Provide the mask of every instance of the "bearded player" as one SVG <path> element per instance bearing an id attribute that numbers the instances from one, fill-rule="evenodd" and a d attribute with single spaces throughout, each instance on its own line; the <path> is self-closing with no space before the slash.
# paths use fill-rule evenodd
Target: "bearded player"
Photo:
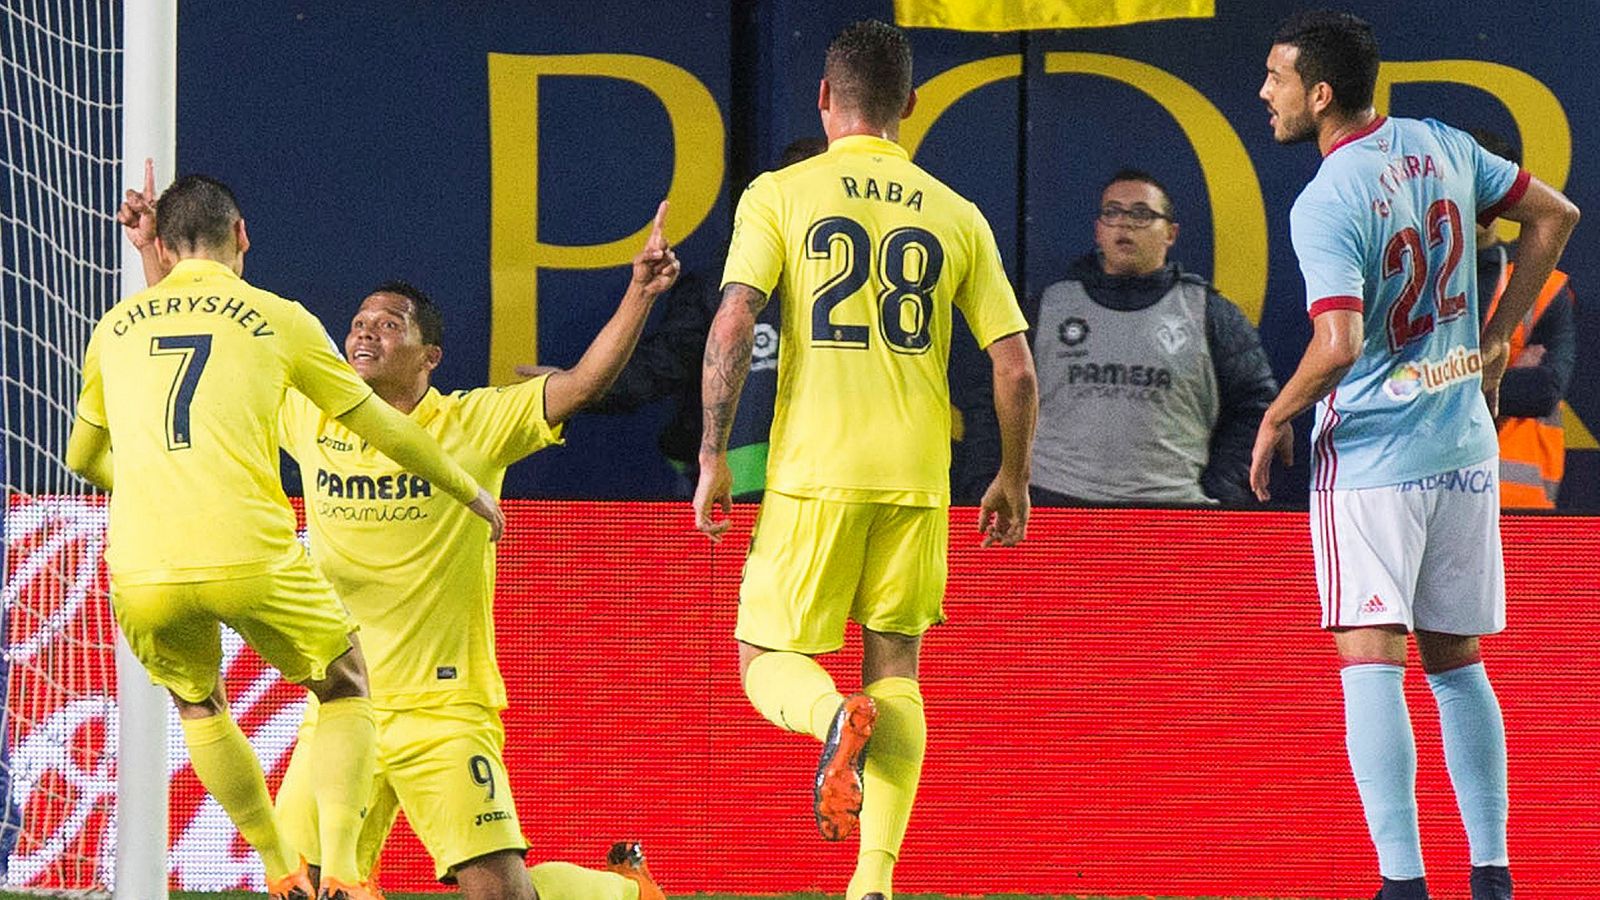
<path id="1" fill-rule="evenodd" d="M 1380 55 L 1369 24 L 1349 14 L 1311 11 L 1287 19 L 1273 39 L 1260 96 L 1270 110 L 1274 138 L 1282 143 L 1315 141 L 1324 159 L 1291 211 L 1292 240 L 1306 284 L 1313 336 L 1295 373 L 1263 417 L 1253 452 L 1251 486 L 1266 500 L 1272 453 L 1290 458 L 1293 417 L 1315 405 L 1311 531 L 1324 628 L 1331 630 L 1342 664 L 1347 751 L 1383 876 L 1379 900 L 1420 900 L 1427 897 L 1414 791 L 1416 753 L 1403 688 L 1408 633 L 1412 633 L 1439 710 L 1445 756 L 1471 849 L 1472 900 L 1510 900 L 1506 747 L 1501 713 L 1482 660 L 1480 638 L 1505 628 L 1505 592 L 1499 518 L 1495 400 L 1513 330 L 1530 308 L 1577 222 L 1577 208 L 1516 165 L 1482 150 L 1471 136 L 1436 121 L 1384 117 L 1372 107 Z M 1521 257 L 1496 311 L 1479 332 L 1474 221 L 1487 224 L 1498 215 L 1523 223 Z"/>

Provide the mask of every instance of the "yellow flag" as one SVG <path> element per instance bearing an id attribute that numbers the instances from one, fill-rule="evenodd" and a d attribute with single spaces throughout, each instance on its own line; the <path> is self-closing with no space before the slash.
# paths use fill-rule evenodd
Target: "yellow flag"
<path id="1" fill-rule="evenodd" d="M 1215 0 L 894 0 L 896 23 L 903 27 L 937 28 L 978 32 L 999 32 L 1038 29 L 1094 28 L 1173 18 L 1210 18 L 1215 16 Z"/>

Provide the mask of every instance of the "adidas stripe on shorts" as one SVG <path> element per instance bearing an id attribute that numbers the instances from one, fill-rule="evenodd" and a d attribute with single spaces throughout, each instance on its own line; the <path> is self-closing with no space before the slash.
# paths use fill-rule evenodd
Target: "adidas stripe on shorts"
<path id="1" fill-rule="evenodd" d="M 1499 632 L 1505 628 L 1504 568 L 1499 523 L 1498 459 L 1386 487 L 1311 491 L 1310 524 L 1323 628 L 1402 625 L 1409 629 L 1460 635 L 1481 635 Z"/>

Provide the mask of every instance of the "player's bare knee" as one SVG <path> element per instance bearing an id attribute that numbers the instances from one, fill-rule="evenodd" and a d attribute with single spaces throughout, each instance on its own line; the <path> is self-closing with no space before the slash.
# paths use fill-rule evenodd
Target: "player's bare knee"
<path id="1" fill-rule="evenodd" d="M 884 678 L 899 677 L 917 680 L 918 676 L 921 637 L 887 632 L 881 632 L 862 628 L 863 642 L 862 685 L 869 685 Z"/>
<path id="2" fill-rule="evenodd" d="M 739 641 L 737 642 L 739 657 L 739 669 L 741 685 L 744 684 L 749 666 L 759 656 L 770 651 L 765 648 Z"/>
<path id="3" fill-rule="evenodd" d="M 192 720 L 227 714 L 228 706 L 225 694 L 220 683 L 210 696 L 199 702 L 190 702 L 174 692 L 169 692 L 181 719 Z"/>
<path id="4" fill-rule="evenodd" d="M 342 699 L 368 697 L 368 683 L 366 667 L 358 648 L 353 646 L 351 650 L 340 656 L 329 665 L 325 677 L 319 680 L 312 680 L 304 683 L 308 690 L 324 703 Z"/>
<path id="5" fill-rule="evenodd" d="M 1482 658 L 1479 637 L 1447 634 L 1419 630 L 1416 635 L 1419 655 L 1424 671 L 1430 674 L 1437 674 L 1481 662 Z"/>
<path id="6" fill-rule="evenodd" d="M 1406 631 L 1403 625 L 1333 629 L 1337 652 L 1343 664 L 1379 663 L 1404 666 L 1406 662 Z"/>
<path id="7" fill-rule="evenodd" d="M 526 868 L 521 852 L 508 849 L 487 854 L 457 866 L 455 874 L 462 896 L 470 900 L 536 900 L 538 895 Z"/>

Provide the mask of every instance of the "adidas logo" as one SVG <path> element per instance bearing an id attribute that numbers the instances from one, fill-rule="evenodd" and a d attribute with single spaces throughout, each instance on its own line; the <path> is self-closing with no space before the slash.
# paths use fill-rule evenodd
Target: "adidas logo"
<path id="1" fill-rule="evenodd" d="M 1374 594 L 1371 598 L 1364 602 L 1360 608 L 1361 614 L 1369 614 L 1382 613 L 1387 611 L 1387 607 L 1378 595 Z"/>

